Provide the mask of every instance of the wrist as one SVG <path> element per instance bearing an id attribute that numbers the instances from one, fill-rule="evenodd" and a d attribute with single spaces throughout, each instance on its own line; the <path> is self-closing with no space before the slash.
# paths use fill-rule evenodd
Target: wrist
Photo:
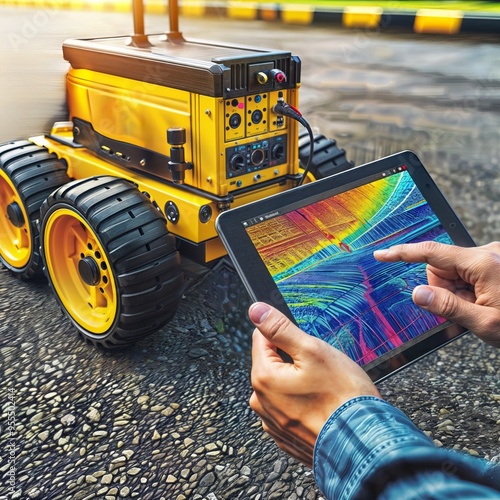
<path id="1" fill-rule="evenodd" d="M 402 412 L 383 400 L 373 396 L 360 396 L 347 401 L 332 414 L 323 427 L 316 442 L 313 458 L 313 468 L 317 483 L 327 498 L 350 499 L 361 486 L 367 477 L 390 457 L 403 454 L 411 447 L 434 447 L 433 442 L 419 430 Z"/>

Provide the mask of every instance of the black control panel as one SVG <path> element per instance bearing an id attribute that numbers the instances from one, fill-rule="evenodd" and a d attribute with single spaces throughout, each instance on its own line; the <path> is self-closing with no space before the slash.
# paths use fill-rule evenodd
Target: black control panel
<path id="1" fill-rule="evenodd" d="M 282 164 L 287 162 L 287 135 L 280 135 L 262 140 L 226 148 L 226 175 L 228 179 L 232 178 Z"/>

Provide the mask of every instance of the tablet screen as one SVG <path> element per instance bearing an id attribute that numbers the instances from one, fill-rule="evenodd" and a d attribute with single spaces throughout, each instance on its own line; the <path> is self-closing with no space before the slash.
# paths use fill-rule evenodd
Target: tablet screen
<path id="1" fill-rule="evenodd" d="M 404 165 L 378 175 L 373 181 L 332 196 L 294 203 L 274 212 L 242 221 L 245 230 L 300 328 L 340 349 L 362 366 L 368 369 L 376 366 L 388 357 L 430 335 L 443 324 L 444 320 L 415 306 L 411 298 L 413 287 L 427 283 L 425 264 L 383 263 L 374 260 L 373 251 L 397 244 L 430 240 L 452 244 L 453 242 L 408 172 Z"/>

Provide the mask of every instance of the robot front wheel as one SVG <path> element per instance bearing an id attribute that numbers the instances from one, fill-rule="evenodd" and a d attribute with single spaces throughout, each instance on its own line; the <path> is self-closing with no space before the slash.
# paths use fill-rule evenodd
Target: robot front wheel
<path id="1" fill-rule="evenodd" d="M 109 348 L 124 347 L 159 329 L 173 317 L 179 305 L 184 281 L 174 236 L 168 233 L 163 216 L 133 183 L 109 175 L 70 182 L 55 191 L 42 203 L 40 228 L 41 240 L 41 252 L 48 280 L 62 309 L 84 339 L 98 346 Z"/>

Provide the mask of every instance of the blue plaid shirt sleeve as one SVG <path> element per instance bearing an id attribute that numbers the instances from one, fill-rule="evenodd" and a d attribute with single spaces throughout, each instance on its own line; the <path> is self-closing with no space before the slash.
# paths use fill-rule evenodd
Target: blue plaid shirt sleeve
<path id="1" fill-rule="evenodd" d="M 390 500 L 413 499 L 440 500 L 459 499 L 463 500 L 500 499 L 500 467 L 488 462 L 449 450 L 436 447 L 433 442 L 414 425 L 405 414 L 381 399 L 369 396 L 353 398 L 346 402 L 331 415 L 318 436 L 314 453 L 314 472 L 317 484 L 328 500 Z"/>

